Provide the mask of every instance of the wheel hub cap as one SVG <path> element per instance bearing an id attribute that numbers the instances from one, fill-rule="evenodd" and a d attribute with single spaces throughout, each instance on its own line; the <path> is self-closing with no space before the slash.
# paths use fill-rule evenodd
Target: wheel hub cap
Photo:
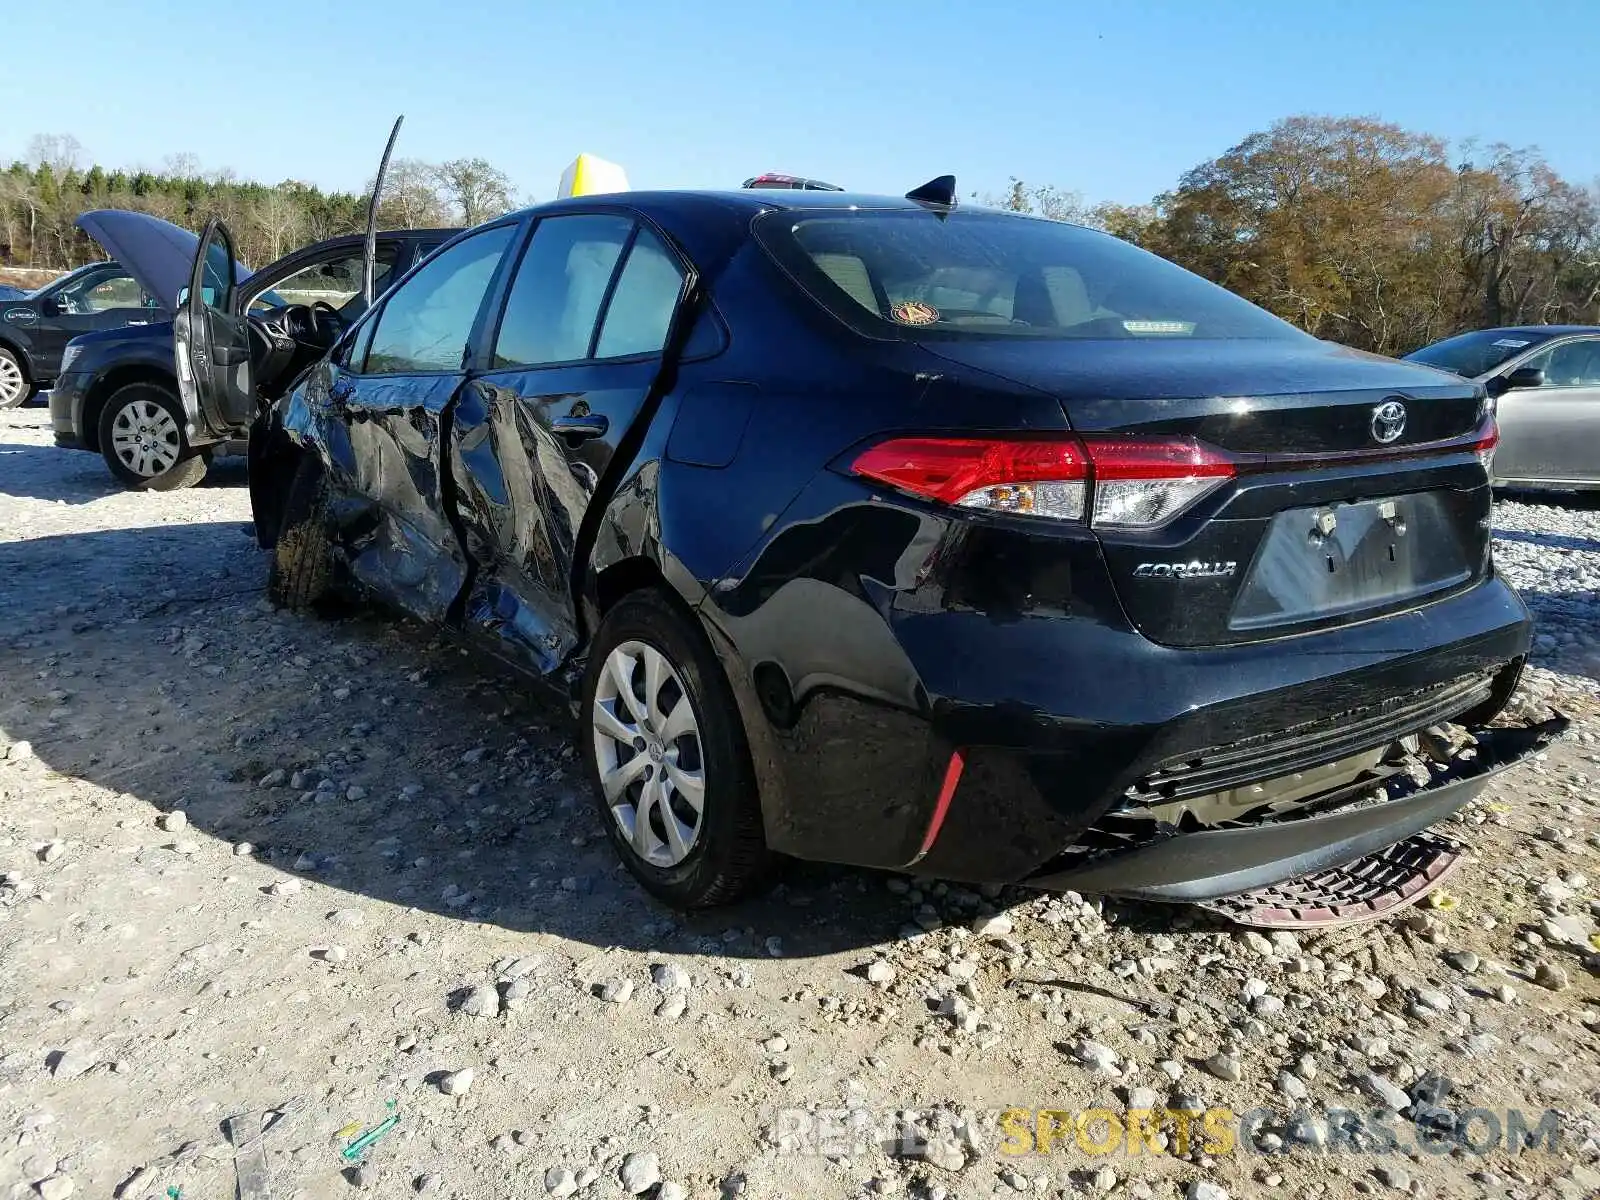
<path id="1" fill-rule="evenodd" d="M 144 478 L 154 478 L 171 469 L 176 463 L 182 451 L 182 436 L 177 422 L 166 409 L 150 400 L 138 399 L 130 401 L 119 410 L 113 420 L 111 432 L 111 448 L 116 457 L 127 469 Z"/>
<path id="2" fill-rule="evenodd" d="M 7 358 L 0 359 L 0 405 L 8 405 L 20 398 L 24 387 L 20 369 L 16 363 Z"/>
<path id="3" fill-rule="evenodd" d="M 705 781 L 698 721 L 681 676 L 664 654 L 644 642 L 628 641 L 613 649 L 604 663 L 589 716 L 599 776 L 606 803 L 624 838 L 641 859 L 656 867 L 672 867 L 684 861 L 695 846 L 701 833 Z"/>

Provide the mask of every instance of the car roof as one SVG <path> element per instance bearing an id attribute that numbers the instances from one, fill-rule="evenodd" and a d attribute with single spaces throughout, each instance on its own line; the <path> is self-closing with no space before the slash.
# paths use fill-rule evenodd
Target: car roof
<path id="1" fill-rule="evenodd" d="M 523 212 L 540 214 L 612 204 L 631 207 L 647 213 L 658 212 L 682 213 L 696 208 L 744 211 L 752 215 L 775 210 L 928 210 L 926 206 L 901 196 L 887 196 L 861 193 L 779 189 L 715 190 L 645 190 L 575 196 L 533 206 Z"/>
<path id="2" fill-rule="evenodd" d="M 1471 332 L 1505 334 L 1522 334 L 1552 336 L 1600 333 L 1600 326 L 1586 325 L 1566 325 L 1533 324 L 1529 325 L 1494 327 Z"/>

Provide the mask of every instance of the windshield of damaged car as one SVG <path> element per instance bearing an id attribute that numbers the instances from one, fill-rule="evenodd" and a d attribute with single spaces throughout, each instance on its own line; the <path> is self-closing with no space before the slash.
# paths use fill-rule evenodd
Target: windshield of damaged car
<path id="1" fill-rule="evenodd" d="M 1450 372 L 1466 378 L 1473 378 L 1494 370 L 1516 356 L 1545 339 L 1538 335 L 1502 330 L 1486 330 L 1466 333 L 1437 342 L 1406 355 L 1407 360 Z"/>
<path id="2" fill-rule="evenodd" d="M 1066 223 L 988 212 L 841 210 L 813 215 L 776 211 L 757 221 L 758 238 L 814 299 L 860 331 L 877 336 L 1068 339 L 1243 338 L 1297 339 L 1307 335 L 1226 290 L 1113 236 Z"/>

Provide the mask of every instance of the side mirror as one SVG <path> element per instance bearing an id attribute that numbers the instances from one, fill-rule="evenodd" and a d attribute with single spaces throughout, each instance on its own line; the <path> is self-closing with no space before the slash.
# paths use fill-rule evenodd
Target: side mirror
<path id="1" fill-rule="evenodd" d="M 68 311 L 64 305 L 57 299 L 52 296 L 41 301 L 41 313 L 46 317 L 59 317 Z"/>
<path id="2" fill-rule="evenodd" d="M 1513 390 L 1537 388 L 1542 387 L 1546 381 L 1542 369 L 1531 367 L 1522 367 L 1512 371 L 1509 375 L 1504 377 L 1504 390 L 1508 391 Z"/>

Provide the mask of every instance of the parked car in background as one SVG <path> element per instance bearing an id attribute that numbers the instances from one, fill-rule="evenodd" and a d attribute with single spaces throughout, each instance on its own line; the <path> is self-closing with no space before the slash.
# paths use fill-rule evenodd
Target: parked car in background
<path id="1" fill-rule="evenodd" d="M 767 172 L 745 180 L 742 186 L 747 189 L 808 190 L 839 192 L 845 190 L 837 185 L 818 180 L 786 174 Z"/>
<path id="2" fill-rule="evenodd" d="M 214 453 L 243 453 L 252 410 L 233 421 L 214 422 L 184 410 L 175 360 L 173 321 L 169 310 L 158 321 L 82 336 L 68 345 L 50 403 L 56 445 L 100 453 L 114 477 L 128 487 L 169 490 L 197 484 Z M 241 313 L 249 313 L 259 335 L 248 351 L 260 360 L 262 373 L 276 375 L 317 358 L 362 310 L 362 237 L 347 236 L 310 245 L 252 273 L 235 262 L 232 273 L 241 280 L 234 299 Z M 119 246 L 118 253 L 150 290 L 173 309 L 187 286 L 198 240 L 195 234 L 143 213 L 98 212 L 79 218 L 102 242 Z M 454 230 L 410 230 L 379 233 L 375 280 L 380 289 L 454 234 Z"/>
<path id="3" fill-rule="evenodd" d="M 88 263 L 36 290 L 11 299 L 0 298 L 0 409 L 18 406 L 55 381 L 67 342 L 80 334 L 169 319 L 159 297 L 145 290 L 118 261 Z"/>
<path id="4" fill-rule="evenodd" d="M 1273 887 L 1260 911 L 1312 920 L 1369 916 L 1428 890 L 1447 852 L 1412 837 L 1450 814 L 1557 728 L 1487 730 L 1514 690 L 1529 642 L 1528 611 L 1490 564 L 1488 451 L 1496 434 L 1481 388 L 1435 371 L 1332 347 L 1128 242 L 1069 224 L 955 207 L 948 177 L 895 199 L 802 189 L 592 194 L 505 216 L 457 237 L 398 283 L 297 382 L 260 375 L 234 280 L 186 305 L 198 406 L 242 415 L 256 393 L 283 392 L 251 431 L 251 501 L 276 603 L 308 608 L 341 589 L 384 600 L 559 685 L 570 679 L 598 816 L 629 871 L 658 898 L 685 908 L 725 902 L 761 884 L 775 854 L 990 881 L 1205 902 Z M 231 259 L 217 228 L 194 266 Z"/>
<path id="5" fill-rule="evenodd" d="M 1586 490 L 1600 488 L 1600 327 L 1533 325 L 1472 331 L 1434 343 L 1405 356 L 1408 360 L 1441 369 L 1482 384 L 1496 400 L 1500 439 L 1493 458 L 1493 478 L 1496 485 L 1535 489 Z"/>

